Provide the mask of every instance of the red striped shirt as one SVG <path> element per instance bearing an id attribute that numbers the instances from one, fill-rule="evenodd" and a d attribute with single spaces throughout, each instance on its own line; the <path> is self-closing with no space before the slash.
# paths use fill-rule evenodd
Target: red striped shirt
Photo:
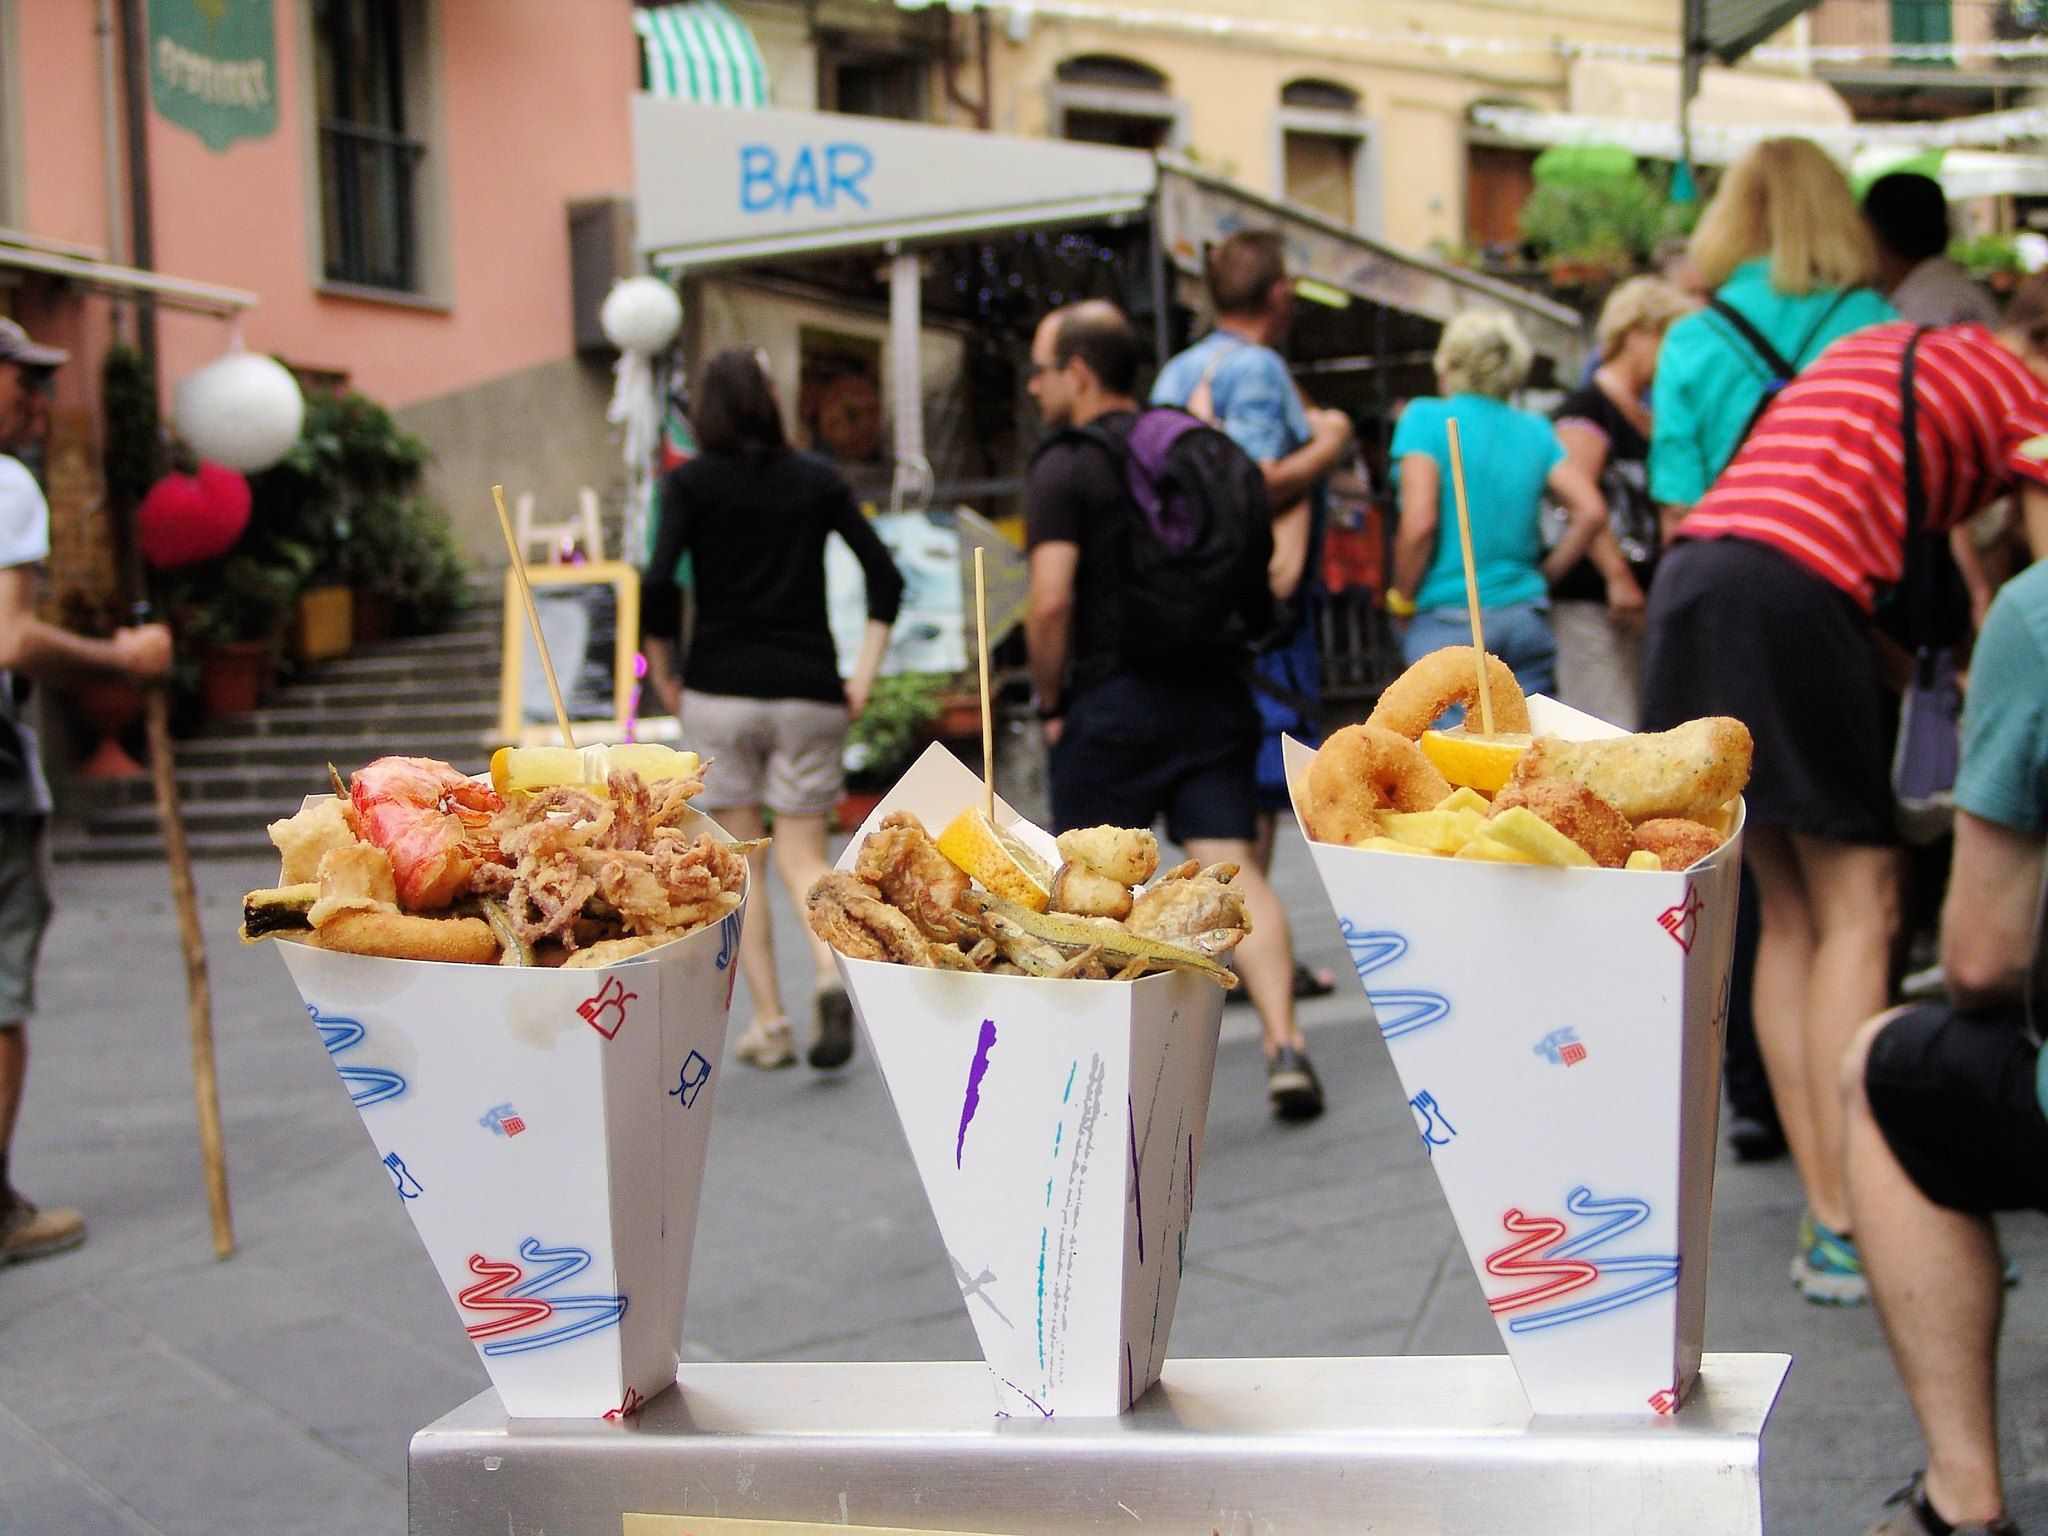
<path id="1" fill-rule="evenodd" d="M 1737 456 L 1679 527 L 1680 537 L 1737 537 L 1770 546 L 1871 608 L 1878 593 L 1896 584 L 1902 575 L 1905 520 L 1900 373 L 1911 325 L 1895 322 L 1860 330 L 1834 343 L 1776 397 Z M 2048 387 L 1980 325 L 1930 329 L 1920 343 L 1914 367 L 1918 430 L 1930 525 L 1951 528 L 2010 490 L 2017 476 L 2048 484 Z"/>

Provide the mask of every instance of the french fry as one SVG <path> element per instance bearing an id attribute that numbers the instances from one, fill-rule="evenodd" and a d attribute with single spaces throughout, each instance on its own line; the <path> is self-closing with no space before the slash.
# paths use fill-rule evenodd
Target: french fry
<path id="1" fill-rule="evenodd" d="M 1448 810 L 1439 809 L 1412 813 L 1385 813 L 1382 818 L 1386 838 L 1443 855 L 1453 855 L 1475 836 L 1485 818 L 1481 812 L 1468 809 Z"/>
<path id="2" fill-rule="evenodd" d="M 1401 841 L 1389 836 L 1372 836 L 1351 845 L 1362 850 L 1425 856 L 1442 856 L 1437 850 L 1414 843 Z"/>
<path id="3" fill-rule="evenodd" d="M 1515 806 L 1494 816 L 1482 825 L 1482 835 L 1528 856 L 1531 862 L 1562 867 L 1594 867 L 1595 862 L 1589 853 L 1526 807 Z"/>
<path id="4" fill-rule="evenodd" d="M 1433 810 L 1454 812 L 1468 810 L 1476 812 L 1483 817 L 1490 812 L 1490 805 L 1485 796 L 1469 786 L 1460 786 L 1436 806 Z"/>
<path id="5" fill-rule="evenodd" d="M 1641 872 L 1661 872 L 1663 868 L 1662 860 L 1658 855 L 1647 850 L 1639 849 L 1629 855 L 1624 867 L 1627 870 Z"/>
<path id="6" fill-rule="evenodd" d="M 1460 860 L 1480 861 L 1522 865 L 1532 865 L 1541 861 L 1520 850 L 1486 836 L 1478 836 L 1467 843 L 1454 857 Z"/>

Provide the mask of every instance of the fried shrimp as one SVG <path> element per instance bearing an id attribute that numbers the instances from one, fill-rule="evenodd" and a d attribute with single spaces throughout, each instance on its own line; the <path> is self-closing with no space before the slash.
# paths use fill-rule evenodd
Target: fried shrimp
<path id="1" fill-rule="evenodd" d="M 1622 868 L 1637 847 L 1636 836 L 1625 817 L 1592 792 L 1575 783 L 1538 781 L 1507 786 L 1491 803 L 1494 815 L 1517 806 L 1525 807 L 1581 848 L 1601 868 Z"/>
<path id="2" fill-rule="evenodd" d="M 1738 719 L 1708 716 L 1663 732 L 1588 741 L 1567 741 L 1551 735 L 1538 738 L 1519 761 L 1513 783 L 1558 779 L 1584 785 L 1632 822 L 1664 818 L 1693 818 L 1708 814 L 1741 793 L 1749 778 L 1753 749 L 1751 733 Z"/>
<path id="3" fill-rule="evenodd" d="M 1472 646 L 1450 646 L 1422 657 L 1386 688 L 1365 723 L 1392 731 L 1414 742 L 1449 708 L 1460 703 L 1468 709 L 1468 725 L 1477 726 L 1478 684 Z M 1531 728 L 1525 697 L 1510 668 L 1500 658 L 1487 654 L 1485 664 L 1495 733 L 1526 734 Z"/>
<path id="4" fill-rule="evenodd" d="M 1143 884 L 1157 872 L 1160 852 L 1156 838 L 1150 830 L 1098 826 L 1071 830 L 1059 835 L 1057 845 L 1062 858 L 1129 887 Z"/>
<path id="5" fill-rule="evenodd" d="M 1634 829 L 1637 846 L 1643 850 L 1657 855 L 1665 871 L 1680 871 L 1706 857 L 1721 846 L 1723 839 L 1714 829 L 1692 820 L 1679 818 L 1658 818 L 1643 822 Z"/>
<path id="6" fill-rule="evenodd" d="M 1452 793 L 1450 784 L 1411 739 L 1370 721 L 1335 731 L 1315 754 L 1304 784 L 1302 811 L 1308 835 L 1319 842 L 1349 844 L 1381 832 L 1380 814 L 1385 811 L 1411 812 L 1431 809 Z"/>

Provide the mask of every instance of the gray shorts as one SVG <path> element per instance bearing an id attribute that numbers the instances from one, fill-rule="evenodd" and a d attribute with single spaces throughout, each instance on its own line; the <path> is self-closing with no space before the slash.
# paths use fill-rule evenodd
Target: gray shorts
<path id="1" fill-rule="evenodd" d="M 850 724 L 845 705 L 805 699 L 760 699 L 685 691 L 680 712 L 684 745 L 712 761 L 699 803 L 707 811 L 762 804 L 781 816 L 829 814 L 844 794 L 843 754 Z"/>
<path id="2" fill-rule="evenodd" d="M 40 946 L 53 909 L 47 886 L 44 835 L 47 817 L 39 815 L 0 815 L 0 1028 L 25 1022 L 33 1008 L 35 970 Z"/>

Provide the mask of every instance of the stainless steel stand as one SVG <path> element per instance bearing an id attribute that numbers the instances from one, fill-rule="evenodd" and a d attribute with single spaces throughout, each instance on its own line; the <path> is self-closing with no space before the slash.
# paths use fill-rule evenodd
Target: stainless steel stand
<path id="1" fill-rule="evenodd" d="M 1673 1531 L 1695 1536 L 1761 1536 L 1760 1434 L 1791 1363 L 1786 1355 L 1708 1355 L 1697 1388 L 1674 1416 L 1619 1420 L 1534 1419 L 1505 1357 L 1172 1360 L 1158 1386 L 1120 1420 L 997 1420 L 989 1378 L 980 1363 L 684 1365 L 679 1383 L 626 1422 L 508 1421 L 489 1391 L 414 1436 L 409 1457 L 412 1536 L 619 1536 L 626 1512 L 1045 1536 L 1113 1530 L 1139 1536 L 1581 1536 Z"/>

